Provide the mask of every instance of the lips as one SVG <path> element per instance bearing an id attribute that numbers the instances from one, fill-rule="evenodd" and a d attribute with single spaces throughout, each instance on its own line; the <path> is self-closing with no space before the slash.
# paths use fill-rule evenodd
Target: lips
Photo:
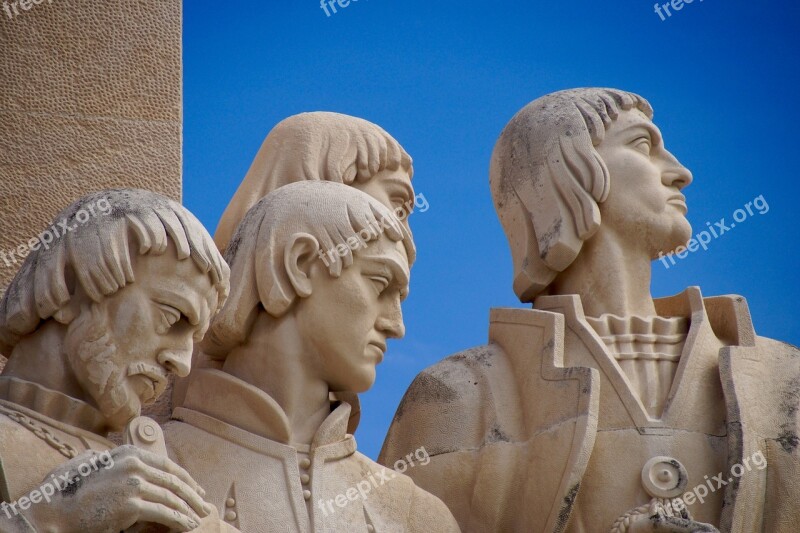
<path id="1" fill-rule="evenodd" d="M 142 399 L 142 403 L 150 403 L 154 401 L 165 391 L 167 384 L 167 378 L 163 374 L 159 373 L 153 369 L 147 369 L 131 377 L 138 377 L 145 385 L 147 391 Z"/>
<path id="2" fill-rule="evenodd" d="M 144 384 L 143 391 L 141 396 L 141 400 L 143 404 L 148 404 L 153 402 L 156 398 L 156 385 L 155 381 L 147 377 L 142 375 L 138 375 L 137 378 Z"/>
<path id="3" fill-rule="evenodd" d="M 370 341 L 367 346 L 372 346 L 378 349 L 380 355 L 378 359 L 378 363 L 382 362 L 383 359 L 387 348 L 385 343 L 384 342 L 374 341 Z"/>
<path id="4" fill-rule="evenodd" d="M 685 215 L 688 211 L 688 208 L 685 197 L 681 194 L 671 196 L 667 201 L 667 204 L 673 205 L 680 208 Z"/>

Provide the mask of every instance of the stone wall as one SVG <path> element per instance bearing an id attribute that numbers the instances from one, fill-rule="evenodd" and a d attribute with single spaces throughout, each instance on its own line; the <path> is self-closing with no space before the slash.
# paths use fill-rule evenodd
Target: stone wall
<path id="1" fill-rule="evenodd" d="M 8 0 L 0 6 L 0 255 L 0 293 L 7 286 L 27 250 L 27 242 L 45 229 L 59 211 L 86 192 L 115 187 L 134 187 L 150 189 L 181 200 L 182 49 L 181 44 L 182 14 L 179 0 Z"/>

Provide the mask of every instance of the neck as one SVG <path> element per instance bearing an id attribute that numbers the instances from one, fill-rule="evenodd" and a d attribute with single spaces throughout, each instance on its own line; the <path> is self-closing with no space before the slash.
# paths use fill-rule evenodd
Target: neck
<path id="1" fill-rule="evenodd" d="M 33 334 L 21 340 L 14 349 L 2 374 L 38 384 L 94 406 L 91 399 L 87 397 L 74 375 L 68 362 L 63 349 L 63 342 L 67 327 L 52 320 L 43 325 Z"/>
<path id="2" fill-rule="evenodd" d="M 577 294 L 581 298 L 585 314 L 592 317 L 597 317 L 603 314 L 612 314 L 620 316 L 637 316 L 648 317 L 657 315 L 650 291 L 651 273 L 651 258 L 646 251 L 631 247 L 629 238 L 624 240 L 606 228 L 602 227 L 590 240 L 586 241 L 576 261 L 556 278 L 549 288 L 548 294 Z"/>
<path id="3" fill-rule="evenodd" d="M 290 423 L 293 442 L 310 445 L 318 428 L 330 413 L 329 391 L 327 383 L 315 375 L 312 363 L 303 351 L 305 344 L 298 332 L 294 316 L 290 314 L 275 320 L 262 310 L 258 316 L 246 344 L 231 351 L 226 359 L 222 370 L 268 393 L 283 409 Z"/>

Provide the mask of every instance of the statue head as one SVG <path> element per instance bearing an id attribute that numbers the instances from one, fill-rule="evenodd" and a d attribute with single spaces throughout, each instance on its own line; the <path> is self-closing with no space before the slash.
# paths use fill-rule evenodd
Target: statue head
<path id="1" fill-rule="evenodd" d="M 511 248 L 514 271 L 513 289 L 522 302 L 529 302 L 545 291 L 555 278 L 575 261 L 584 243 L 595 235 L 600 228 L 617 233 L 629 246 L 642 247 L 654 260 L 660 252 L 668 253 L 691 238 L 691 228 L 685 217 L 686 205 L 680 190 L 691 182 L 691 174 L 664 147 L 659 130 L 652 124 L 653 110 L 645 99 L 635 94 L 613 89 L 586 88 L 556 92 L 533 101 L 516 114 L 502 132 L 493 152 L 490 170 L 490 182 L 494 203 Z"/>
<path id="2" fill-rule="evenodd" d="M 83 393 L 83 399 L 98 408 L 112 429 L 118 429 L 140 412 L 142 404 L 153 402 L 166 389 L 168 373 L 185 376 L 190 369 L 193 344 L 203 337 L 211 319 L 226 298 L 229 287 L 229 269 L 205 229 L 193 215 L 177 203 L 153 192 L 132 189 L 103 191 L 83 197 L 57 216 L 46 239 L 43 233 L 4 294 L 0 307 L 0 352 L 9 357 L 7 371 L 15 369 L 43 376 L 61 367 Z M 45 368 L 24 369 L 26 365 L 42 364 L 37 348 L 45 343 L 63 360 Z M 58 373 L 46 379 L 63 379 Z"/>
<path id="3" fill-rule="evenodd" d="M 262 198 L 280 186 L 299 181 L 314 180 L 330 181 L 350 185 L 365 192 L 385 205 L 395 208 L 403 206 L 410 211 L 414 196 L 411 180 L 413 173 L 412 160 L 399 143 L 380 127 L 363 119 L 333 112 L 313 112 L 299 114 L 285 119 L 273 128 L 264 141 L 242 183 L 222 216 L 215 235 L 215 240 L 220 250 L 224 250 L 245 213 Z"/>
<path id="4" fill-rule="evenodd" d="M 215 360 L 224 360 L 231 351 L 247 342 L 258 314 L 265 313 L 272 323 L 290 318 L 295 338 L 299 339 L 298 356 L 312 357 L 332 391 L 364 392 L 375 380 L 375 367 L 383 358 L 387 339 L 403 337 L 404 328 L 400 304 L 407 294 L 410 266 L 415 258 L 415 247 L 406 225 L 397 220 L 388 208 L 367 194 L 341 183 L 306 181 L 283 186 L 259 201 L 246 215 L 228 248 L 226 257 L 231 265 L 232 279 L 231 296 L 213 322 L 201 349 Z M 336 250 L 336 259 L 331 260 L 330 250 Z"/>

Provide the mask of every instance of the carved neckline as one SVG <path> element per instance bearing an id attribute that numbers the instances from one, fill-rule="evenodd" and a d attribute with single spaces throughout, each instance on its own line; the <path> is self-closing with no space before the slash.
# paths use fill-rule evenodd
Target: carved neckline
<path id="1" fill-rule="evenodd" d="M 302 451 L 307 447 L 309 451 L 318 447 L 346 440 L 351 408 L 348 398 L 331 397 L 331 412 L 317 430 L 310 447 L 293 442 L 290 425 L 286 414 L 278 403 L 267 393 L 224 371 L 207 368 L 203 368 L 194 372 L 182 407 L 197 412 L 261 437 L 294 447 Z"/>
<path id="2" fill-rule="evenodd" d="M 655 300 L 656 308 L 662 318 L 666 316 L 683 316 L 689 318 L 689 330 L 664 407 L 657 418 L 650 413 L 631 384 L 622 366 L 630 362 L 616 360 L 586 319 L 579 295 L 550 295 L 538 297 L 534 303 L 534 309 L 564 314 L 566 321 L 565 326 L 576 334 L 607 379 L 641 434 L 668 431 L 686 411 L 687 402 L 697 401 L 696 395 L 697 389 L 693 381 L 703 372 L 718 372 L 717 364 L 718 354 L 714 345 L 718 342 L 710 325 L 700 287 L 692 286 L 675 296 Z M 718 436 L 726 435 L 724 412 L 709 411 L 694 418 L 690 424 L 684 419 L 681 423 L 689 429 L 697 427 L 701 431 Z"/>
<path id="3" fill-rule="evenodd" d="M 53 426 L 67 433 L 71 433 L 68 428 L 76 428 L 101 437 L 106 434 L 108 427 L 105 417 L 95 408 L 82 401 L 35 383 L 9 376 L 0 376 L 0 398 L 15 405 L 52 420 Z M 30 417 L 27 412 L 23 411 L 26 415 Z"/>
<path id="4" fill-rule="evenodd" d="M 75 458 L 78 454 L 78 450 L 74 447 L 67 443 L 63 442 L 45 426 L 39 424 L 21 412 L 10 408 L 6 405 L 0 404 L 0 413 L 4 414 L 10 419 L 16 422 L 30 431 L 60 453 L 69 459 Z"/>
<path id="5" fill-rule="evenodd" d="M 685 341 L 689 331 L 690 319 L 686 317 L 641 317 L 637 316 L 623 317 L 611 314 L 605 314 L 598 317 L 585 317 L 587 321 L 603 341 L 610 353 L 618 360 L 663 360 L 677 362 L 680 358 Z"/>

